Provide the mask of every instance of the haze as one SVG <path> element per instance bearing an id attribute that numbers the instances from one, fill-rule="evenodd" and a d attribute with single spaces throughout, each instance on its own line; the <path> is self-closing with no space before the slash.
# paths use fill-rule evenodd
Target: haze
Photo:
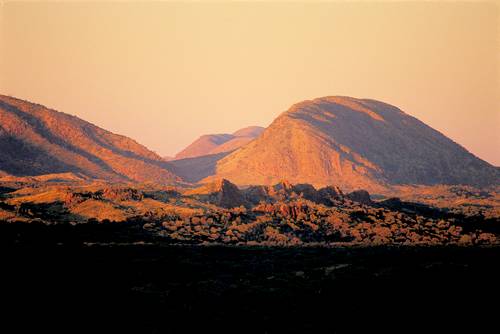
<path id="1" fill-rule="evenodd" d="M 395 105 L 440 131 L 490 163 L 500 166 L 500 39 L 499 8 L 496 3 L 407 2 L 387 3 L 138 3 L 25 3 L 7 2 L 0 7 L 0 92 L 39 103 L 80 117 L 106 129 L 131 137 L 162 155 L 173 155 L 202 134 L 231 132 L 249 125 L 267 126 L 279 113 L 301 100 L 330 95 L 343 95 L 381 100 Z"/>

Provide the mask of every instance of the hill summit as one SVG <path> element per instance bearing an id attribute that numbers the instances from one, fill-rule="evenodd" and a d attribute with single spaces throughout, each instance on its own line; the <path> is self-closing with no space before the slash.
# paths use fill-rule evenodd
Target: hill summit
<path id="1" fill-rule="evenodd" d="M 274 184 L 285 178 L 293 183 L 310 183 L 316 186 L 337 185 L 346 190 L 365 189 L 375 192 L 387 190 L 393 185 L 412 184 L 462 184 L 480 186 L 499 184 L 500 172 L 497 168 L 478 158 L 442 134 L 394 106 L 374 100 L 337 96 L 330 96 L 301 102 L 294 105 L 287 111 L 281 114 L 258 138 L 218 161 L 215 167 L 215 178 L 225 178 L 239 185 L 264 184 Z"/>

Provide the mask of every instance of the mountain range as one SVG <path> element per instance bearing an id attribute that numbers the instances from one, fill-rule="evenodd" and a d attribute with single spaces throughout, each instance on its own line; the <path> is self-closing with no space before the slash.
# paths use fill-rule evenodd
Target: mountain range
<path id="1" fill-rule="evenodd" d="M 150 182 L 163 184 L 204 183 L 225 178 L 239 186 L 276 184 L 284 180 L 297 184 L 308 183 L 318 187 L 335 185 L 347 191 L 362 189 L 381 193 L 394 186 L 413 184 L 429 185 L 440 184 L 463 184 L 481 187 L 500 184 L 500 170 L 475 156 L 442 134 L 394 106 L 374 100 L 334 96 L 299 102 L 277 117 L 268 128 L 248 127 L 229 134 L 204 135 L 176 155 L 170 162 L 130 138 L 112 133 L 76 117 L 29 102 L 6 96 L 0 96 L 0 175 L 31 176 L 47 174 L 72 173 L 81 177 L 113 181 Z"/>

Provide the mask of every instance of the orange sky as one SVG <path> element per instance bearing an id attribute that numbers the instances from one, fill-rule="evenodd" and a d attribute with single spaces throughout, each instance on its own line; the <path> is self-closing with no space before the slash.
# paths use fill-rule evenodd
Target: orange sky
<path id="1" fill-rule="evenodd" d="M 297 101 L 328 95 L 343 95 L 378 99 L 395 105 L 439 130 L 480 157 L 496 165 L 500 165 L 500 28 L 498 2 L 480 3 L 435 2 L 355 3 L 162 3 L 33 3 L 5 2 L 0 8 L 0 92 L 36 102 L 80 117 L 106 129 L 129 136 L 163 155 L 172 155 L 201 134 L 231 132 L 247 125 L 267 125 L 281 112 Z"/>

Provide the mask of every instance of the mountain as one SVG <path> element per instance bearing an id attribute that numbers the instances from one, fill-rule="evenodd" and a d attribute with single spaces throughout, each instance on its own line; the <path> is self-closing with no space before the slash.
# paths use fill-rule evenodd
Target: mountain
<path id="1" fill-rule="evenodd" d="M 200 156 L 231 152 L 248 143 L 258 137 L 264 130 L 264 128 L 257 126 L 251 126 L 239 130 L 231 134 L 216 134 L 204 135 L 200 137 L 191 144 L 176 155 L 175 159 L 195 158 Z"/>
<path id="2" fill-rule="evenodd" d="M 234 138 L 231 134 L 212 134 L 210 135 L 204 135 L 200 137 L 180 152 L 176 154 L 175 159 L 180 159 L 191 158 L 205 155 L 209 155 L 212 150 L 217 148 L 220 145 L 225 143 Z"/>
<path id="3" fill-rule="evenodd" d="M 433 185 L 438 184 L 460 184 L 482 186 L 500 183 L 499 169 L 476 157 L 461 146 L 425 124 L 394 106 L 374 100 L 334 96 L 300 102 L 279 116 L 258 138 L 216 162 L 214 176 L 206 178 L 204 183 L 216 178 L 225 178 L 239 185 L 262 184 L 273 184 L 285 179 L 293 183 L 310 183 L 316 186 L 336 185 L 346 190 L 365 189 L 371 192 L 385 192 L 394 185 L 411 184 Z"/>
<path id="4" fill-rule="evenodd" d="M 124 136 L 114 134 L 73 116 L 47 108 L 43 106 L 0 94 L 0 170 L 13 176 L 32 176 L 46 174 L 72 173 L 88 177 L 113 181 L 155 182 L 165 184 L 180 182 L 180 178 L 170 171 L 170 166 L 159 156 L 133 140 Z"/>
<path id="5" fill-rule="evenodd" d="M 232 134 L 233 136 L 238 137 L 248 137 L 255 138 L 259 136 L 265 129 L 265 128 L 258 126 L 249 126 L 236 131 Z"/>

